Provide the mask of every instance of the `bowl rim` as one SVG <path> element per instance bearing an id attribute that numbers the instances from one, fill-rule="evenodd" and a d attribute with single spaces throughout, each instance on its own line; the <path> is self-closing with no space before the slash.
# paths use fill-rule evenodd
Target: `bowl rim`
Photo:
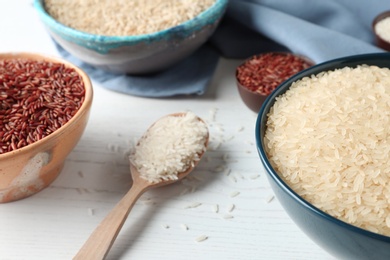
<path id="1" fill-rule="evenodd" d="M 39 140 L 18 149 L 0 154 L 0 160 L 6 160 L 15 156 L 22 155 L 27 153 L 35 148 L 43 145 L 50 142 L 54 139 L 59 138 L 68 128 L 79 120 L 84 114 L 88 114 L 90 109 L 92 105 L 93 95 L 93 89 L 91 81 L 88 75 L 80 68 L 70 62 L 58 57 L 40 53 L 32 52 L 5 52 L 0 54 L 0 60 L 12 58 L 28 58 L 34 60 L 43 60 L 63 64 L 68 67 L 73 69 L 81 76 L 84 83 L 84 87 L 85 91 L 84 100 L 82 104 L 79 108 L 75 115 L 62 126 L 54 131 L 49 135 Z"/>
<path id="2" fill-rule="evenodd" d="M 312 212 L 316 215 L 350 231 L 379 240 L 390 243 L 390 236 L 386 236 L 381 234 L 375 233 L 370 231 L 353 225 L 338 219 L 316 207 L 296 193 L 279 175 L 273 168 L 268 158 L 264 149 L 263 134 L 266 126 L 261 122 L 266 122 L 268 112 L 274 102 L 276 97 L 288 90 L 293 82 L 303 77 L 313 75 L 326 70 L 333 70 L 337 68 L 341 68 L 347 66 L 355 66 L 370 61 L 375 64 L 375 60 L 387 61 L 389 65 L 388 66 L 390 69 L 390 53 L 384 53 L 379 53 L 361 54 L 343 57 L 323 62 L 313 66 L 303 71 L 296 74 L 281 84 L 275 91 L 270 94 L 264 102 L 257 116 L 255 128 L 255 135 L 257 150 L 262 163 L 266 170 L 266 172 L 280 188 L 302 206 Z"/>
<path id="3" fill-rule="evenodd" d="M 210 7 L 202 12 L 192 19 L 186 21 L 176 26 L 159 31 L 147 34 L 122 36 L 112 36 L 93 34 L 77 30 L 60 23 L 47 13 L 44 6 L 44 0 L 34 0 L 33 4 L 39 15 L 46 25 L 54 29 L 72 37 L 89 41 L 108 44 L 123 43 L 123 42 L 135 44 L 146 41 L 147 42 L 151 41 L 154 39 L 160 39 L 166 37 L 172 33 L 188 31 L 189 34 L 209 23 L 214 22 L 215 18 L 219 18 L 219 14 L 222 16 L 228 4 L 228 0 L 215 0 L 215 3 Z"/>

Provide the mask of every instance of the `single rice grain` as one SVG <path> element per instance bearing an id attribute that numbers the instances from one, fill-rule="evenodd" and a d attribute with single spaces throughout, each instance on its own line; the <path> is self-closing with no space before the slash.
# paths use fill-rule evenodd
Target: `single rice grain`
<path id="1" fill-rule="evenodd" d="M 208 239 L 208 236 L 204 235 L 202 235 L 195 238 L 196 243 L 197 242 L 202 242 Z"/>

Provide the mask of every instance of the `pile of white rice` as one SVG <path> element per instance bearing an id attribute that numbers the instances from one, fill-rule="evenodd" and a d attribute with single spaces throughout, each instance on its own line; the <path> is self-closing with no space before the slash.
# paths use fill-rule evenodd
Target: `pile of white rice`
<path id="1" fill-rule="evenodd" d="M 205 123 L 192 112 L 188 112 L 181 116 L 170 115 L 158 120 L 155 124 L 151 126 L 145 134 L 139 141 L 133 152 L 129 157 L 130 161 L 137 169 L 142 177 L 150 182 L 155 183 L 165 180 L 174 180 L 178 179 L 178 174 L 194 166 L 195 162 L 200 161 L 200 155 L 206 152 L 208 136 L 208 129 Z"/>
<path id="2" fill-rule="evenodd" d="M 266 146 L 266 151 L 274 168 L 297 193 L 320 209 L 339 219 L 367 230 L 389 236 L 390 230 L 390 69 L 362 65 L 355 68 L 347 67 L 333 71 L 323 72 L 318 75 L 304 78 L 294 83 L 286 93 L 278 97 L 269 113 L 264 141 Z"/>
<path id="3" fill-rule="evenodd" d="M 67 26 L 75 29 L 93 34 L 112 36 L 121 36 L 147 34 L 159 31 L 173 27 L 193 18 L 213 5 L 216 0 L 116 0 L 44 0 L 45 8 L 49 15 L 61 23 Z"/>

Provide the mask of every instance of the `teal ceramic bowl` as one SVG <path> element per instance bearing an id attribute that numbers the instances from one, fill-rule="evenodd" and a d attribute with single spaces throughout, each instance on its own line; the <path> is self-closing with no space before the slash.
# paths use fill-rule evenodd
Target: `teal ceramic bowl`
<path id="1" fill-rule="evenodd" d="M 390 259 L 390 237 L 374 233 L 357 227 L 344 222 L 324 212 L 305 200 L 295 192 L 288 185 L 278 174 L 272 166 L 266 154 L 263 140 L 266 128 L 267 114 L 275 102 L 275 98 L 284 93 L 289 89 L 292 83 L 304 77 L 319 73 L 323 71 L 332 70 L 346 66 L 355 67 L 361 64 L 375 65 L 381 67 L 386 67 L 390 68 L 390 53 L 378 53 L 353 56 L 338 59 L 319 64 L 312 67 L 295 75 L 280 85 L 266 100 L 263 104 L 257 118 L 255 130 L 256 142 L 259 156 L 267 174 L 268 180 L 276 196 L 286 211 L 295 223 L 315 242 L 325 250 L 334 256 L 338 259 L 366 259 L 375 260 Z"/>
<path id="2" fill-rule="evenodd" d="M 165 69 L 177 63 L 187 57 L 200 47 L 212 35 L 219 23 L 227 8 L 228 0 L 216 0 L 215 4 L 194 18 L 183 23 L 175 27 L 149 34 L 130 36 L 108 36 L 91 34 L 79 31 L 66 26 L 58 22 L 45 11 L 44 0 L 34 0 L 34 6 L 37 11 L 40 18 L 46 27 L 52 38 L 67 51 L 79 59 L 95 67 L 108 71 L 116 73 L 139 74 L 154 73 Z"/>

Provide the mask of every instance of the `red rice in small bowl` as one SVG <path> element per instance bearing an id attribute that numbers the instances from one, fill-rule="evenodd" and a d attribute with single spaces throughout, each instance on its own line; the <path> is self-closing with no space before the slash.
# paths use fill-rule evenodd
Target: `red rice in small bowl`
<path id="1" fill-rule="evenodd" d="M 67 61 L 61 59 L 33 53 L 6 53 L 0 55 L 0 203 L 21 199 L 36 193 L 49 185 L 59 174 L 67 156 L 78 142 L 86 126 L 92 102 L 92 86 L 89 78 L 83 71 Z"/>

